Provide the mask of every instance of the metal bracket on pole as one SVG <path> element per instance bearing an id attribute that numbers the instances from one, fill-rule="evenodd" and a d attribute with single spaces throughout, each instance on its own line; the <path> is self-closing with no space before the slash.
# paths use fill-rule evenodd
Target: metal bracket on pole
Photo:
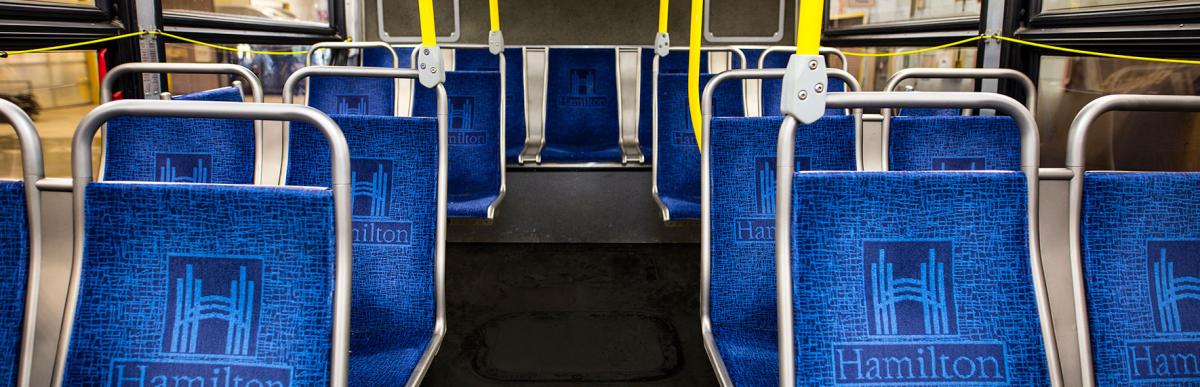
<path id="1" fill-rule="evenodd" d="M 502 31 L 499 30 L 489 31 L 488 42 L 488 47 L 491 54 L 498 55 L 504 51 L 505 43 Z"/>
<path id="2" fill-rule="evenodd" d="M 793 54 L 788 63 L 783 80 L 781 104 L 781 112 L 795 118 L 804 124 L 811 124 L 825 115 L 828 79 L 825 58 L 820 55 L 805 55 Z"/>
<path id="3" fill-rule="evenodd" d="M 417 63 L 419 74 L 419 82 L 424 86 L 428 88 L 433 88 L 444 82 L 445 78 L 442 55 L 439 46 L 422 46 L 418 48 Z"/>
<path id="4" fill-rule="evenodd" d="M 660 32 L 656 34 L 654 46 L 655 52 L 658 56 L 662 57 L 666 57 L 670 52 L 670 36 L 668 32 Z"/>

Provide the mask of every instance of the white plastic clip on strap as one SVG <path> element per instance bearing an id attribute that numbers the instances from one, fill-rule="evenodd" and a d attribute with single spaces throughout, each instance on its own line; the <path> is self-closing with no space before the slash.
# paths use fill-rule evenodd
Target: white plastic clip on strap
<path id="1" fill-rule="evenodd" d="M 825 113 L 828 79 L 825 58 L 820 55 L 805 55 L 793 54 L 790 59 L 783 79 L 781 105 L 781 112 L 792 117 L 805 124 L 811 124 L 823 117 Z"/>

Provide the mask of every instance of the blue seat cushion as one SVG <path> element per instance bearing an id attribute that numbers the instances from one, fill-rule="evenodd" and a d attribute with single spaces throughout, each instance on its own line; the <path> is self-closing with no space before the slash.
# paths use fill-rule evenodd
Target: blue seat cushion
<path id="1" fill-rule="evenodd" d="M 246 120 L 121 116 L 108 121 L 105 131 L 105 148 L 102 180 L 118 181 L 173 182 L 190 182 L 232 184 L 249 184 L 254 183 L 256 152 L 254 121 Z M 235 87 L 227 87 L 208 91 L 175 97 L 176 100 L 242 102 L 241 91 Z"/>
<path id="2" fill-rule="evenodd" d="M 791 220 L 795 360 L 797 385 L 869 384 L 926 385 L 934 383 L 956 385 L 1049 385 L 1049 377 L 1031 271 L 1026 177 L 1018 172 L 880 172 L 860 173 L 816 172 L 795 174 Z"/>
<path id="3" fill-rule="evenodd" d="M 449 128 L 448 217 L 457 218 L 487 218 L 490 206 L 500 195 L 501 156 L 500 152 L 501 118 L 500 114 L 501 76 L 496 72 L 453 71 L 446 73 L 445 84 L 448 96 Z M 414 117 L 436 117 L 437 97 L 433 89 L 417 88 L 414 99 Z"/>
<path id="4" fill-rule="evenodd" d="M 580 163 L 589 162 L 621 162 L 622 152 L 619 147 L 620 125 L 617 88 L 615 50 L 610 48 L 586 49 L 551 48 L 549 52 L 549 65 L 547 77 L 545 144 L 542 150 L 542 162 Z"/>
<path id="5" fill-rule="evenodd" d="M 372 116 L 336 116 L 332 119 L 338 123 L 350 146 L 354 193 L 354 271 L 351 320 L 351 383 L 355 385 L 374 385 L 366 381 L 405 380 L 417 363 L 405 353 L 424 351 L 433 333 L 434 309 L 434 264 L 436 251 L 438 155 L 437 119 Z M 330 184 L 329 166 L 330 158 L 325 139 L 315 128 L 302 124 L 290 127 L 287 184 L 325 186 Z M 389 367 L 374 367 L 380 356 L 388 358 Z"/>
<path id="6" fill-rule="evenodd" d="M 660 74 L 658 78 L 658 124 L 658 146 L 657 181 L 659 198 L 669 211 L 670 220 L 699 219 L 700 193 L 700 154 L 692 123 L 687 96 L 687 74 Z M 714 97 L 714 114 L 718 116 L 744 116 L 741 82 L 727 82 L 721 84 Z M 701 86 L 707 85 L 714 75 L 701 74 Z"/>
<path id="7" fill-rule="evenodd" d="M 15 385 L 19 359 L 24 320 L 27 279 L 27 268 L 29 260 L 29 237 L 26 210 L 25 187 L 22 181 L 0 180 L 0 257 L 4 257 L 0 262 L 0 379 L 4 384 Z"/>
<path id="8" fill-rule="evenodd" d="M 327 385 L 331 343 L 334 273 L 334 216 L 332 191 L 325 189 L 183 184 L 95 183 L 86 186 L 83 265 L 78 299 L 63 385 L 151 385 L 164 381 L 198 378 L 241 379 L 245 385 L 257 381 L 263 385 Z"/>
<path id="9" fill-rule="evenodd" d="M 755 117 L 751 118 L 714 118 L 711 127 L 711 232 L 710 307 L 715 339 L 728 368 L 734 373 L 746 371 L 756 375 L 777 375 L 777 362 L 734 363 L 746 357 L 734 354 L 727 343 L 743 350 L 754 343 L 774 342 L 777 330 L 774 262 L 775 196 L 775 157 L 778 130 L 784 117 Z M 796 131 L 796 163 L 800 170 L 856 170 L 854 122 L 850 116 L 828 116 L 811 125 L 801 125 Z M 735 380 L 750 380 L 753 376 L 734 374 Z M 769 371 L 757 367 L 772 367 Z M 746 338 L 763 336 L 752 340 Z"/>
<path id="10" fill-rule="evenodd" d="M 1020 170 L 1020 131 L 1013 118 L 1005 116 L 934 116 L 930 117 L 892 117 L 889 140 L 889 171 L 966 170 Z"/>
<path id="11" fill-rule="evenodd" d="M 1200 353 L 1200 298 L 1196 287 L 1200 273 L 1200 193 L 1200 173 L 1087 172 L 1084 176 L 1081 228 L 1081 244 L 1093 357 L 1097 385 L 1194 385 L 1200 382 L 1200 375 L 1187 359 L 1195 359 Z"/>

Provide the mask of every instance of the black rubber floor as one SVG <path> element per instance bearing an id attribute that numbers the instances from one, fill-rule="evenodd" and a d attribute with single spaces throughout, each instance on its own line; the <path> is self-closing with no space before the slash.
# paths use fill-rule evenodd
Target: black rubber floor
<path id="1" fill-rule="evenodd" d="M 449 333 L 423 385 L 428 386 L 502 386 L 525 385 L 550 386 L 583 385 L 708 386 L 717 384 L 707 361 L 699 331 L 699 245 L 598 244 L 450 244 L 447 253 L 447 299 Z"/>

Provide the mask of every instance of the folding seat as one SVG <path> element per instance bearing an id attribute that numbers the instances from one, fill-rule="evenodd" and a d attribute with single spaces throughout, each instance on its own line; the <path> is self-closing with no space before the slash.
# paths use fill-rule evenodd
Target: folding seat
<path id="1" fill-rule="evenodd" d="M 1124 111 L 1161 111 L 1200 112 L 1200 96 L 1109 95 L 1095 100 L 1081 110 L 1070 127 L 1065 165 L 1074 173 L 1070 185 L 1070 243 L 1077 331 L 1084 386 L 1118 386 L 1133 385 L 1178 386 L 1200 384 L 1200 369 L 1195 365 L 1200 352 L 1200 230 L 1200 173 L 1177 172 L 1086 171 L 1085 159 L 1088 131 L 1099 117 L 1107 112 Z"/>
<path id="2" fill-rule="evenodd" d="M 662 212 L 664 221 L 698 220 L 700 216 L 700 198 L 699 147 L 692 127 L 687 95 L 687 49 L 673 49 L 674 54 L 666 57 L 655 57 L 652 61 L 649 87 L 653 92 L 652 107 L 643 114 L 651 117 L 653 153 L 662 155 L 652 161 L 654 181 L 652 190 Z M 742 82 L 725 82 L 714 93 L 714 115 L 720 117 L 741 117 L 745 114 Z M 730 59 L 722 68 L 729 69 L 737 63 L 746 63 L 738 49 L 703 49 L 701 69 L 709 69 L 710 55 L 715 52 L 729 55 Z M 701 90 L 715 75 L 708 70 L 700 75 Z"/>
<path id="3" fill-rule="evenodd" d="M 885 169 L 892 171 L 967 170 L 1019 170 L 1020 134 L 1016 124 L 1011 117 L 999 116 L 964 116 L 957 113 L 963 109 L 949 109 L 942 107 L 901 109 L 901 116 L 892 116 L 889 109 L 884 109 L 883 154 Z M 903 80 L 917 78 L 964 78 L 983 79 L 990 78 L 1014 80 L 1021 84 L 1027 94 L 1027 107 L 1032 111 L 1035 106 L 1036 93 L 1032 81 L 1022 73 L 1007 69 L 905 69 L 893 75 L 885 90 L 894 91 Z M 940 114 L 934 110 L 946 110 Z"/>
<path id="4" fill-rule="evenodd" d="M 951 106 L 999 109 L 1020 121 L 1022 140 L 1021 171 L 908 172 L 794 172 L 787 160 L 780 160 L 777 209 L 788 216 L 777 225 L 777 251 L 780 366 L 779 386 L 853 384 L 890 385 L 1058 385 L 1062 382 L 1039 253 L 1036 207 L 1038 188 L 1038 135 L 1033 115 L 1009 97 L 982 93 L 926 93 L 919 99 L 898 93 L 854 93 L 828 96 L 828 106 L 877 108 L 896 104 L 922 108 L 952 100 Z M 780 130 L 780 144 L 803 132 L 791 117 Z"/>
<path id="5" fill-rule="evenodd" d="M 215 102 L 122 100 L 101 105 L 82 119 L 72 147 L 75 205 L 75 253 L 53 385 L 190 385 L 253 386 L 321 385 L 344 382 L 349 337 L 351 162 L 341 130 L 326 116 L 313 108 L 275 104 L 232 104 Z M 91 182 L 91 141 L 99 127 L 111 118 L 132 114 L 159 117 L 300 121 L 319 128 L 333 167 L 331 188 L 187 183 L 132 182 Z"/>
<path id="6" fill-rule="evenodd" d="M 617 69 L 617 50 L 612 48 L 574 48 L 552 47 L 546 53 L 544 116 L 543 136 L 540 149 L 524 149 L 523 161 L 534 161 L 540 163 L 621 163 L 623 155 L 620 142 L 621 136 L 621 119 L 618 104 L 619 95 Z"/>
<path id="7" fill-rule="evenodd" d="M 30 117 L 13 103 L 0 98 L 0 122 L 10 123 L 15 130 L 19 142 L 23 177 L 17 180 L 0 180 L 0 257 L 4 258 L 0 263 L 0 322 L 0 383 L 7 385 L 24 386 L 29 384 L 33 350 L 34 335 L 41 256 L 41 216 L 40 193 L 35 183 L 44 177 L 43 161 L 38 133 Z"/>
<path id="8" fill-rule="evenodd" d="M 308 79 L 306 98 L 307 105 L 318 109 L 328 114 L 353 115 L 398 115 L 398 106 L 396 80 L 384 78 L 341 77 L 315 76 Z M 360 60 L 364 67 L 369 63 L 379 65 L 375 67 L 399 68 L 403 61 L 401 56 L 395 54 L 387 44 L 380 42 L 323 42 L 311 46 L 306 57 L 306 66 L 311 66 L 313 57 L 316 52 L 323 49 L 361 49 Z"/>
<path id="9" fill-rule="evenodd" d="M 260 172 L 254 168 L 261 162 L 261 151 L 258 147 L 262 135 L 255 122 L 247 120 L 191 119 L 168 117 L 130 117 L 117 117 L 107 124 L 104 136 L 100 180 L 216 183 L 229 184 L 248 184 L 258 182 Z M 103 79 L 101 94 L 102 101 L 106 102 L 110 99 L 115 82 L 123 75 L 130 74 L 163 72 L 170 73 L 223 74 L 241 77 L 251 89 L 255 102 L 263 102 L 261 81 L 251 72 L 243 66 L 228 64 L 151 63 L 129 63 L 112 68 Z M 243 102 L 242 90 L 236 81 L 235 85 L 197 93 L 172 97 L 176 100 L 203 101 Z"/>
<path id="10" fill-rule="evenodd" d="M 747 51 L 747 56 L 757 57 L 758 69 L 785 69 L 790 57 L 795 51 L 795 47 L 770 47 L 770 48 L 751 51 Z M 782 88 L 782 81 L 774 78 L 761 81 L 761 116 L 780 116 L 780 96 Z M 848 62 L 846 56 L 839 50 L 822 46 L 820 53 L 825 56 L 838 58 L 842 70 L 847 70 Z M 840 80 L 830 79 L 828 87 L 829 92 L 845 92 L 845 83 Z M 847 111 L 835 109 L 828 109 L 826 115 L 846 115 Z"/>
<path id="11" fill-rule="evenodd" d="M 711 361 L 727 385 L 752 386 L 775 380 L 776 327 L 774 279 L 776 134 L 784 117 L 712 117 L 715 92 L 722 83 L 749 79 L 782 78 L 784 71 L 780 69 L 765 70 L 734 70 L 719 74 L 706 86 L 703 104 L 706 126 L 701 163 L 701 194 L 707 197 L 707 207 L 702 207 L 702 284 L 701 307 L 706 347 Z M 805 170 L 857 170 L 861 164 L 858 160 L 860 122 L 856 116 L 827 116 L 797 131 L 794 150 L 799 168 Z M 838 70 L 830 70 L 846 79 L 852 79 L 849 75 Z"/>
<path id="12" fill-rule="evenodd" d="M 445 87 L 449 100 L 449 142 L 450 148 L 448 214 L 449 218 L 492 219 L 505 191 L 504 128 L 505 96 L 506 74 L 499 71 L 508 55 L 493 55 L 485 48 L 448 46 L 454 53 L 453 68 L 448 68 L 445 74 Z M 436 117 L 439 99 L 435 90 L 417 86 L 413 98 L 413 117 Z"/>
<path id="13" fill-rule="evenodd" d="M 441 343 L 445 328 L 441 297 L 444 260 L 447 171 L 447 123 L 439 118 L 354 115 L 333 115 L 346 138 L 350 151 L 350 173 L 353 186 L 353 299 L 352 303 L 349 372 L 351 385 L 374 386 L 419 383 Z M 286 128 L 283 181 L 289 185 L 328 185 L 328 151 L 320 146 L 319 133 L 303 123 Z M 315 66 L 298 70 L 289 80 L 290 85 L 310 76 L 368 77 L 417 79 L 417 70 Z M 445 89 L 439 85 L 438 117 L 446 117 L 447 99 Z M 293 96 L 285 91 L 284 102 L 289 104 Z"/>

